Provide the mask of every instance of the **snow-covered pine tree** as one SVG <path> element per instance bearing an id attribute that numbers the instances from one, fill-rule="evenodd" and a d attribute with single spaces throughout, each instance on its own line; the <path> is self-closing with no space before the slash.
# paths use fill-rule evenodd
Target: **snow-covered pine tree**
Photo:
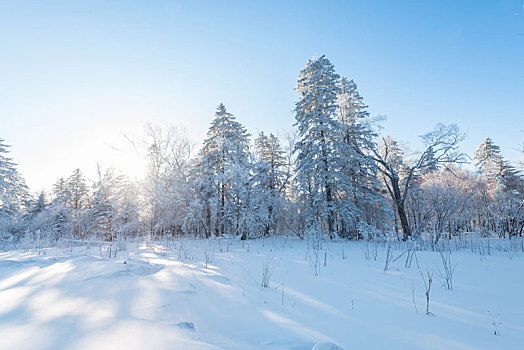
<path id="1" fill-rule="evenodd" d="M 66 180 L 62 177 L 62 178 L 58 179 L 53 186 L 53 195 L 54 197 L 53 202 L 59 202 L 63 204 L 64 205 L 68 205 L 70 202 L 71 197 Z"/>
<path id="2" fill-rule="evenodd" d="M 284 196 L 289 176 L 285 171 L 286 159 L 278 138 L 272 134 L 267 135 L 261 132 L 255 140 L 256 161 L 254 167 L 254 173 L 255 181 L 253 189 L 257 204 L 257 208 L 252 210 L 260 212 L 264 209 L 266 215 L 260 217 L 263 227 L 263 234 L 266 236 L 273 234 L 277 228 L 279 220 L 282 215 Z"/>
<path id="3" fill-rule="evenodd" d="M 87 225 L 85 221 L 88 220 L 87 214 L 88 214 L 87 210 L 89 205 L 89 195 L 85 177 L 79 168 L 75 168 L 66 181 L 66 190 L 65 192 L 68 196 L 66 204 L 71 210 L 72 219 L 73 235 L 75 237 L 84 237 L 87 233 L 85 229 Z"/>
<path id="4" fill-rule="evenodd" d="M 44 229 L 48 232 L 50 239 L 54 239 L 58 240 L 64 238 L 71 238 L 73 233 L 73 211 L 71 208 L 71 193 L 67 181 L 62 177 L 54 183 L 52 190 L 53 198 L 45 214 L 47 218 L 42 218 Z"/>
<path id="5" fill-rule="evenodd" d="M 143 228 L 139 216 L 139 194 L 137 186 L 131 181 L 127 177 L 123 177 L 115 194 L 112 203 L 114 209 L 112 227 L 117 237 L 124 238 L 131 237 L 135 237 L 141 233 Z"/>
<path id="6" fill-rule="evenodd" d="M 23 221 L 24 230 L 33 230 L 32 226 L 38 227 L 36 226 L 40 226 L 35 223 L 37 217 L 47 209 L 48 205 L 45 193 L 44 191 L 41 191 L 38 196 L 36 200 L 32 200 L 26 213 L 23 217 L 22 223 Z"/>
<path id="7" fill-rule="evenodd" d="M 484 141 L 477 149 L 475 153 L 475 160 L 481 176 L 487 183 L 488 190 L 487 205 L 487 211 L 482 208 L 478 211 L 484 213 L 484 217 L 482 221 L 489 229 L 497 232 L 503 238 L 507 233 L 510 237 L 522 233 L 524 225 L 524 179 L 518 170 L 503 158 L 499 147 L 488 137 Z"/>
<path id="8" fill-rule="evenodd" d="M 107 241 L 113 241 L 115 237 L 113 228 L 112 226 L 114 213 L 113 200 L 114 192 L 119 186 L 119 178 L 114 176 L 114 173 L 112 169 L 107 169 L 103 175 L 102 170 L 100 166 L 98 168 L 98 180 L 93 185 L 93 197 L 90 204 L 89 215 L 90 216 L 91 230 L 97 238 L 106 240 Z"/>
<path id="9" fill-rule="evenodd" d="M 68 192 L 70 196 L 69 201 L 69 206 L 73 209 L 82 209 L 88 206 L 88 191 L 85 178 L 83 174 L 79 168 L 75 168 L 72 173 L 67 180 L 66 185 L 67 190 L 66 193 Z"/>
<path id="10" fill-rule="evenodd" d="M 374 121 L 370 118 L 363 100 L 358 91 L 356 83 L 343 77 L 340 82 L 340 90 L 338 98 L 338 110 L 337 119 L 340 125 L 342 141 L 338 152 L 341 156 L 341 173 L 345 175 L 340 177 L 344 180 L 342 189 L 338 193 L 342 200 L 346 202 L 345 209 L 340 218 L 340 236 L 355 238 L 362 236 L 359 227 L 379 226 L 383 220 L 384 208 L 384 202 L 379 190 L 380 187 L 377 180 L 378 167 L 370 155 L 371 150 L 375 147 L 374 139 L 377 135 L 374 126 Z"/>
<path id="11" fill-rule="evenodd" d="M 521 180 L 518 170 L 505 160 L 501 154 L 500 147 L 494 144 L 491 138 L 487 137 L 479 146 L 475 152 L 474 159 L 480 174 L 485 177 L 488 182 L 489 187 L 494 191 L 507 189 L 514 190 L 518 188 Z"/>
<path id="12" fill-rule="evenodd" d="M 207 237 L 213 232 L 217 236 L 221 236 L 226 233 L 235 234 L 239 233 L 238 220 L 238 211 L 241 206 L 241 198 L 240 194 L 244 190 L 235 186 L 243 186 L 248 183 L 249 171 L 248 153 L 249 143 L 249 135 L 244 127 L 237 121 L 233 115 L 226 110 L 225 106 L 221 103 L 218 107 L 199 155 L 200 161 L 197 172 L 200 179 L 201 193 L 205 197 L 200 199 L 206 216 Z M 246 181 L 239 181 L 240 174 L 245 177 Z"/>
<path id="13" fill-rule="evenodd" d="M 29 196 L 28 189 L 23 178 L 18 171 L 14 162 L 8 157 L 10 145 L 5 144 L 3 139 L 0 139 L 0 237 L 8 239 L 13 237 L 14 229 L 12 226 L 14 218 L 29 204 Z"/>
<path id="14" fill-rule="evenodd" d="M 295 107 L 296 123 L 298 127 L 300 140 L 296 143 L 294 151 L 297 155 L 296 162 L 296 178 L 298 190 L 306 207 L 307 229 L 316 233 L 327 233 L 330 237 L 334 237 L 336 229 L 336 206 L 335 199 L 340 163 L 337 151 L 340 147 L 340 124 L 336 121 L 337 101 L 340 92 L 339 81 L 339 75 L 335 73 L 334 66 L 325 56 L 308 61 L 305 68 L 300 72 L 296 88 L 300 97 Z"/>
<path id="15" fill-rule="evenodd" d="M 39 194 L 37 199 L 31 207 L 30 212 L 30 213 L 37 214 L 45 210 L 46 209 L 48 205 L 45 192 L 41 191 Z"/>

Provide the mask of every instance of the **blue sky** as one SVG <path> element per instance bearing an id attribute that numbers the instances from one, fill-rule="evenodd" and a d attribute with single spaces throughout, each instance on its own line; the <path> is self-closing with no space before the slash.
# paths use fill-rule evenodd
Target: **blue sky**
<path id="1" fill-rule="evenodd" d="M 32 189 L 49 188 L 58 177 L 68 175 L 74 167 L 80 167 L 92 178 L 98 160 L 103 166 L 113 163 L 129 172 L 139 167 L 138 160 L 111 147 L 122 143 L 122 132 L 138 132 L 146 122 L 182 125 L 199 146 L 217 105 L 222 102 L 253 135 L 259 130 L 281 132 L 292 128 L 296 77 L 309 57 L 325 54 L 333 62 L 339 74 L 355 80 L 372 114 L 387 115 L 383 132 L 408 143 L 416 150 L 418 136 L 432 129 L 437 122 L 456 123 L 469 134 L 462 148 L 470 155 L 486 136 L 491 136 L 507 158 L 514 161 L 520 157 L 516 149 L 524 139 L 524 11 L 523 1 L 246 1 L 0 1 L 0 136 L 13 146 L 12 154 Z"/>

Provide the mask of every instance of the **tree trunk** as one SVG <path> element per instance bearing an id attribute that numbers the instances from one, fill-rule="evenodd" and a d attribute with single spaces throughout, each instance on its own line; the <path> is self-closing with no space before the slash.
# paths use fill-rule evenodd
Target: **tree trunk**
<path id="1" fill-rule="evenodd" d="M 403 241 L 407 240 L 411 235 L 411 231 L 409 225 L 407 215 L 405 209 L 404 202 L 401 196 L 401 193 L 399 185 L 399 180 L 396 178 L 392 178 L 391 182 L 394 198 L 393 198 L 395 203 L 398 215 L 400 220 L 403 233 Z"/>
<path id="2" fill-rule="evenodd" d="M 327 185 L 326 195 L 326 199 L 329 207 L 328 214 L 328 225 L 329 237 L 330 239 L 334 238 L 334 220 L 335 214 L 333 208 L 331 187 Z"/>

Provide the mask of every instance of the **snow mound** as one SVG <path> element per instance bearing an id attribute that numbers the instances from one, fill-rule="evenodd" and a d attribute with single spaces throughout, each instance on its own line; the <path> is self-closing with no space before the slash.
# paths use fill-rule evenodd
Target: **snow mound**
<path id="1" fill-rule="evenodd" d="M 36 266 L 40 268 L 44 268 L 54 264 L 62 262 L 66 260 L 66 258 L 28 258 L 30 259 L 14 260 L 10 260 L 8 259 L 0 261 L 0 267 L 7 268 L 13 267 L 32 266 Z"/>
<path id="2" fill-rule="evenodd" d="M 154 274 L 166 267 L 164 265 L 148 263 L 149 264 L 134 264 L 128 263 L 127 266 L 126 272 L 128 272 L 135 275 L 141 276 L 145 276 Z"/>
<path id="3" fill-rule="evenodd" d="M 320 342 L 322 343 L 318 343 L 313 346 L 312 350 L 342 350 L 344 349 L 335 344 L 330 342 Z"/>

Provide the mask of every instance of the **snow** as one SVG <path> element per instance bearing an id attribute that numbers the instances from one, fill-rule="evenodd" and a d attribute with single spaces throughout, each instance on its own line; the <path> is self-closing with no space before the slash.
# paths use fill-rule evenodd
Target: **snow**
<path id="1" fill-rule="evenodd" d="M 450 245 L 452 263 L 457 265 L 453 279 L 453 290 L 446 289 L 437 271 L 442 270 L 440 253 L 428 250 L 417 251 L 410 268 L 405 266 L 406 254 L 397 259 L 405 251 L 407 242 L 382 243 L 341 241 L 321 241 L 322 250 L 316 252 L 311 242 L 288 238 L 245 241 L 230 239 L 198 240 L 181 240 L 166 242 L 128 242 L 126 251 L 119 251 L 116 258 L 110 260 L 105 251 L 79 245 L 73 249 L 49 248 L 43 256 L 35 252 L 11 251 L 0 253 L 0 349 L 9 349 L 365 349 L 521 349 L 524 341 L 524 308 L 522 299 L 524 258 L 519 241 L 491 240 L 489 251 L 485 240 L 455 242 Z M 435 273 L 430 298 L 431 317 L 425 314 L 426 298 L 421 272 Z M 269 288 L 261 288 L 264 271 L 269 282 Z M 389 244 L 390 262 L 384 271 Z"/>

